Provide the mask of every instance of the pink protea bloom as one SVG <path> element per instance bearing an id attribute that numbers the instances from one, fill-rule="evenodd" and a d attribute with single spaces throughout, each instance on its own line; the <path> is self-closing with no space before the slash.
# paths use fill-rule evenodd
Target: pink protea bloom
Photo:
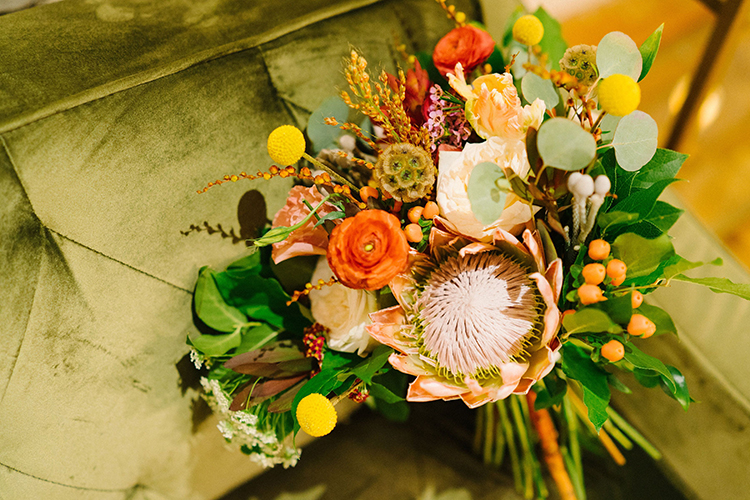
<path id="1" fill-rule="evenodd" d="M 525 229 L 521 240 L 500 229 L 495 232 L 492 244 L 473 241 L 447 231 L 438 220 L 431 233 L 429 254 L 412 253 L 408 271 L 397 276 L 389 285 L 400 305 L 372 313 L 368 330 L 372 338 L 397 350 L 389 358 L 390 364 L 397 370 L 417 377 L 409 386 L 407 400 L 413 402 L 460 399 L 473 408 L 505 398 L 512 394 L 526 394 L 532 386 L 550 372 L 559 356 L 557 352 L 561 345 L 557 337 L 561 315 L 556 305 L 562 286 L 562 262 L 558 257 L 547 267 L 538 233 Z"/>
<path id="2" fill-rule="evenodd" d="M 328 234 L 323 226 L 314 227 L 317 219 L 313 218 L 300 228 L 294 231 L 283 241 L 273 244 L 272 251 L 272 258 L 275 264 L 296 256 L 309 255 L 325 255 L 328 244 Z M 294 186 L 290 191 L 285 205 L 275 215 L 272 223 L 272 227 L 287 226 L 292 226 L 300 222 L 310 213 L 310 209 L 303 202 L 308 201 L 310 206 L 315 207 L 324 199 L 316 187 Z M 321 217 L 337 209 L 330 204 L 326 204 L 318 210 L 317 214 Z"/>

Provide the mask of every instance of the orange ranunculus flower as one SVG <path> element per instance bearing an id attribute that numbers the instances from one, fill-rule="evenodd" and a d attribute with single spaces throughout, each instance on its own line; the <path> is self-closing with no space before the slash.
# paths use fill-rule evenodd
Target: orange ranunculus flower
<path id="1" fill-rule="evenodd" d="M 390 280 L 405 269 L 410 248 L 397 216 L 381 210 L 365 210 L 353 217 L 347 218 L 333 230 L 330 236 L 327 254 L 327 259 L 330 267 L 341 283 L 350 288 L 373 290 L 382 288 L 388 284 Z"/>
<path id="2" fill-rule="evenodd" d="M 441 39 L 436 46 L 433 53 L 433 62 L 440 73 L 444 76 L 449 72 L 453 72 L 456 64 L 460 63 L 466 71 L 470 71 L 488 59 L 494 50 L 495 43 L 490 34 L 485 31 L 472 26 L 466 25 L 452 30 Z"/>

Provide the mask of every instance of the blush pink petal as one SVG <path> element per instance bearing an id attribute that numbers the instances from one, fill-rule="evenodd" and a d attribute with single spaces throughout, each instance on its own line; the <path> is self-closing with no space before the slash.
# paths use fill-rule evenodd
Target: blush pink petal
<path id="1" fill-rule="evenodd" d="M 328 234 L 322 226 L 315 228 L 315 220 L 310 220 L 305 225 L 291 233 L 284 241 L 273 244 L 272 251 L 272 260 L 277 264 L 289 258 L 305 255 L 325 255 L 328 244 Z M 305 206 L 304 201 L 315 207 L 322 201 L 323 197 L 314 186 L 309 188 L 302 186 L 295 186 L 290 191 L 285 205 L 275 215 L 272 223 L 272 227 L 286 226 L 288 227 L 300 223 L 309 213 L 309 209 Z M 317 212 L 322 217 L 336 209 L 332 205 L 326 204 Z"/>
<path id="2" fill-rule="evenodd" d="M 433 377 L 421 375 L 416 378 L 409 386 L 407 394 L 407 401 L 416 402 L 424 402 L 437 400 L 441 399 L 446 400 L 451 400 L 460 397 L 462 393 L 466 392 L 466 388 L 447 384 L 438 380 Z"/>
<path id="3" fill-rule="evenodd" d="M 495 250 L 494 246 L 488 244 L 475 242 L 468 245 L 460 249 L 459 253 L 461 257 L 465 257 L 467 255 L 472 255 L 488 251 Z"/>
<path id="4" fill-rule="evenodd" d="M 555 303 L 559 300 L 561 294 L 563 282 L 563 265 L 561 259 L 557 257 L 549 266 L 545 274 L 545 278 L 549 283 L 552 289 Z"/>
<path id="5" fill-rule="evenodd" d="M 529 229 L 526 229 L 523 234 L 523 239 L 526 246 L 530 251 L 531 254 L 534 258 L 537 268 L 540 272 L 544 272 L 546 268 L 544 256 L 542 249 L 542 244 L 537 233 L 536 232 L 532 233 Z"/>
<path id="6" fill-rule="evenodd" d="M 422 363 L 419 363 L 411 356 L 392 353 L 389 357 L 388 361 L 397 370 L 410 375 L 418 376 L 423 375 L 428 376 L 432 373 L 423 367 Z"/>
<path id="7" fill-rule="evenodd" d="M 554 337 L 558 329 L 560 321 L 560 313 L 557 307 L 554 293 L 550 285 L 543 275 L 539 273 L 532 273 L 529 277 L 535 281 L 538 289 L 544 300 L 547 307 L 545 313 L 544 329 L 541 341 L 542 345 L 547 345 Z"/>

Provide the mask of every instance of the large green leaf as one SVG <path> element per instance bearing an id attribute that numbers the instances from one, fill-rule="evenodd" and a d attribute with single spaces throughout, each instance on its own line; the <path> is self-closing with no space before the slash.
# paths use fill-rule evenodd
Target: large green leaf
<path id="1" fill-rule="evenodd" d="M 400 402 L 405 400 L 404 398 L 396 395 L 390 390 L 384 386 L 380 384 L 376 383 L 372 383 L 369 387 L 369 391 L 370 395 L 387 403 L 391 404 Z"/>
<path id="2" fill-rule="evenodd" d="M 687 410 L 691 402 L 693 401 L 689 394 L 686 380 L 683 374 L 676 368 L 670 365 L 665 365 L 669 371 L 671 376 L 671 381 L 674 385 L 674 390 L 670 390 L 671 384 L 663 377 L 661 377 L 661 385 L 665 392 L 681 404 L 683 409 Z"/>
<path id="3" fill-rule="evenodd" d="M 713 277 L 705 278 L 691 278 L 682 274 L 678 274 L 672 279 L 702 285 L 707 287 L 716 293 L 727 293 L 741 297 L 746 300 L 750 300 L 750 284 L 737 284 L 726 278 L 717 278 Z"/>
<path id="4" fill-rule="evenodd" d="M 297 407 L 300 401 L 306 396 L 314 393 L 318 393 L 326 396 L 336 389 L 344 385 L 345 381 L 339 380 L 339 371 L 334 368 L 325 368 L 306 382 L 295 396 L 292 405 L 291 412 L 294 422 L 294 430 L 295 436 L 300 428 L 296 415 Z"/>
<path id="5" fill-rule="evenodd" d="M 599 367 L 579 348 L 568 343 L 563 346 L 562 364 L 565 375 L 580 382 L 583 389 L 583 401 L 587 408 L 589 420 L 599 431 L 608 418 L 607 409 L 611 395 L 608 383 L 608 373 Z"/>
<path id="6" fill-rule="evenodd" d="M 512 190 L 510 185 L 502 170 L 497 164 L 490 162 L 482 162 L 473 168 L 467 187 L 467 195 L 471 203 L 472 211 L 477 219 L 484 225 L 489 225 L 496 221 L 501 215 L 505 206 L 507 194 Z"/>
<path id="7" fill-rule="evenodd" d="M 194 347 L 205 355 L 210 357 L 221 356 L 240 345 L 242 338 L 242 327 L 239 326 L 231 333 L 220 335 L 200 335 L 195 337 L 191 337 L 190 340 Z"/>
<path id="8" fill-rule="evenodd" d="M 674 249 L 669 237 L 665 234 L 653 239 L 647 239 L 633 233 L 624 233 L 617 237 L 612 244 L 613 255 L 624 262 L 627 266 L 627 279 L 648 275 L 655 271 L 662 262 L 674 254 Z"/>
<path id="9" fill-rule="evenodd" d="M 629 322 L 633 312 L 632 305 L 631 294 L 630 293 L 619 297 L 612 297 L 605 301 L 597 303 L 592 306 L 605 312 L 610 319 L 614 322 L 621 325 L 627 325 Z"/>
<path id="10" fill-rule="evenodd" d="M 570 171 L 580 170 L 590 164 L 596 155 L 596 143 L 592 135 L 586 131 L 579 125 L 565 118 L 552 118 L 541 125 L 537 138 L 537 146 L 541 157 L 546 164 L 563 170 Z"/>
<path id="11" fill-rule="evenodd" d="M 543 78 L 536 74 L 530 72 L 523 76 L 521 85 L 523 96 L 527 102 L 532 103 L 537 99 L 544 101 L 546 109 L 550 110 L 555 108 L 560 101 L 560 97 L 551 80 Z"/>
<path id="12" fill-rule="evenodd" d="M 207 266 L 201 269 L 194 294 L 194 302 L 196 314 L 208 326 L 218 331 L 225 332 L 234 332 L 247 321 L 245 314 L 237 308 L 227 304 L 219 291 L 215 279 L 215 272 Z"/>
<path id="13" fill-rule="evenodd" d="M 572 314 L 566 315 L 563 321 L 563 325 L 568 335 L 572 335 L 584 333 L 598 333 L 602 332 L 611 333 L 619 333 L 623 329 L 618 325 L 604 312 L 595 308 L 583 308 Z"/>
<path id="14" fill-rule="evenodd" d="M 673 257 L 673 261 L 670 261 L 663 271 L 663 277 L 668 280 L 679 274 L 681 274 L 687 271 L 707 264 L 714 265 L 722 265 L 722 259 L 718 258 L 713 261 L 706 263 L 700 261 L 696 262 L 689 261 L 677 255 Z"/>
<path id="15" fill-rule="evenodd" d="M 236 354 L 239 354 L 256 350 L 268 345 L 271 341 L 275 340 L 279 332 L 274 328 L 266 324 L 256 323 L 253 327 L 243 329 L 242 337 L 239 346 L 237 346 Z"/>
<path id="16" fill-rule="evenodd" d="M 656 358 L 644 353 L 631 342 L 625 342 L 625 354 L 624 359 L 640 370 L 645 370 L 657 373 L 662 377 L 667 385 L 670 392 L 674 394 L 677 388 L 674 380 L 670 371 L 663 362 Z"/>
<path id="17" fill-rule="evenodd" d="M 657 149 L 658 141 L 658 127 L 656 123 L 647 113 L 637 110 L 621 118 L 617 126 L 611 145 L 614 148 L 618 164 L 626 171 L 637 171 L 649 162 L 653 157 Z"/>
<path id="18" fill-rule="evenodd" d="M 634 41 L 627 35 L 621 32 L 611 32 L 604 36 L 597 46 L 596 62 L 600 78 L 606 78 L 614 74 L 623 74 L 629 76 L 635 80 L 639 79 L 642 69 L 642 58 L 638 48 Z"/>
<path id="19" fill-rule="evenodd" d="M 639 50 L 641 54 L 643 62 L 641 73 L 638 79 L 639 82 L 647 75 L 657 54 L 660 45 L 664 24 L 662 23 L 646 40 L 640 47 Z"/>

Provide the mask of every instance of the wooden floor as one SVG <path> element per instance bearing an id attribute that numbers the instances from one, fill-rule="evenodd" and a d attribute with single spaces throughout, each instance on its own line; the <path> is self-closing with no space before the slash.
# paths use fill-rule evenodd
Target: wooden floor
<path id="1" fill-rule="evenodd" d="M 693 73 L 698 78 L 710 78 L 711 84 L 696 123 L 678 149 L 691 155 L 679 175 L 686 180 L 675 187 L 676 192 L 698 219 L 726 245 L 746 267 L 750 267 L 750 11 L 746 4 L 736 20 L 723 55 L 717 54 L 719 68 L 710 75 L 696 71 L 705 45 L 713 28 L 713 15 L 702 3 L 694 0 L 614 0 L 587 12 L 579 13 L 563 21 L 563 33 L 569 45 L 580 43 L 596 44 L 606 33 L 617 30 L 627 33 L 639 44 L 663 21 L 665 25 L 661 49 L 649 75 L 642 83 L 642 109 L 652 115 L 659 123 L 661 143 L 666 142 L 674 117 L 674 110 L 679 104 L 679 86 L 685 87 Z"/>

